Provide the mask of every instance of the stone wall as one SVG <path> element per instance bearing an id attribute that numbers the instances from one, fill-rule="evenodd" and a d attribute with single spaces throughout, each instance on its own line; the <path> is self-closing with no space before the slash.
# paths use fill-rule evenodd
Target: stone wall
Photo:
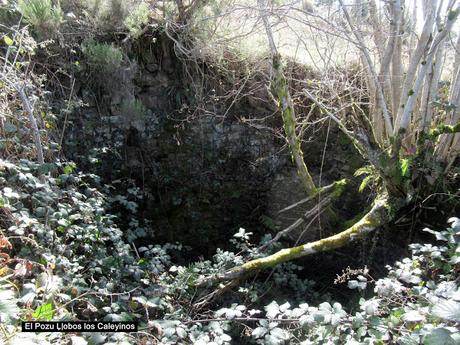
<path id="1" fill-rule="evenodd" d="M 136 63 L 131 63 L 125 79 L 114 87 L 105 104 L 98 104 L 86 89 L 81 86 L 80 95 L 87 106 L 80 109 L 72 116 L 66 150 L 66 154 L 80 164 L 94 169 L 108 180 L 127 178 L 134 180 L 145 192 L 145 205 L 141 208 L 145 218 L 152 221 L 152 234 L 157 240 L 172 241 L 180 240 L 183 244 L 193 244 L 193 248 L 203 254 L 212 254 L 216 247 L 225 247 L 233 234 L 241 227 L 260 234 L 284 228 L 305 210 L 299 209 L 282 217 L 277 215 L 277 211 L 303 198 L 302 189 L 284 142 L 274 136 L 273 130 L 281 131 L 273 121 L 254 127 L 236 119 L 262 117 L 267 114 L 260 114 L 260 107 L 237 107 L 225 118 L 216 114 L 212 116 L 199 115 L 188 121 L 177 107 L 177 94 L 185 87 L 178 78 L 179 62 L 173 59 L 168 49 L 164 48 L 162 52 L 149 50 L 144 48 L 143 53 L 137 57 Z M 350 151 L 350 143 L 338 144 L 339 132 L 334 128 L 322 179 L 323 186 L 333 179 L 342 177 L 344 170 L 353 170 L 363 163 Z M 310 133 L 311 139 L 304 147 L 306 160 L 318 183 L 321 158 L 325 138 L 324 131 Z M 143 104 L 143 112 L 126 107 L 127 102 Z M 89 166 L 88 156 L 96 157 Z M 95 148 L 92 154 L 87 148 Z M 313 238 L 318 234 L 312 233 Z"/>

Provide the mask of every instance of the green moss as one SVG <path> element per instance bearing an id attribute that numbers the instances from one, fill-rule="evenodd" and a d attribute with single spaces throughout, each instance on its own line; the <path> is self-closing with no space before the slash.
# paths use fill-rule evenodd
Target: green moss
<path id="1" fill-rule="evenodd" d="M 339 248 L 344 246 L 354 238 L 362 236 L 382 225 L 388 220 L 388 213 L 391 206 L 388 201 L 387 196 L 383 195 L 375 201 L 371 210 L 349 228 L 333 236 L 310 243 L 290 248 L 283 249 L 274 254 L 270 255 L 266 257 L 250 261 L 229 271 L 220 277 L 214 278 L 217 280 L 226 280 L 235 279 L 255 273 L 259 270 L 272 267 L 281 263 L 312 254 Z"/>
<path id="2" fill-rule="evenodd" d="M 340 226 L 341 231 L 345 230 L 351 227 L 355 224 L 361 219 L 365 216 L 365 214 L 369 212 L 370 208 L 370 206 L 368 207 L 354 217 L 344 222 L 341 227 Z"/>
<path id="3" fill-rule="evenodd" d="M 332 200 L 337 200 L 342 194 L 346 187 L 348 182 L 347 179 L 341 179 L 343 180 L 336 181 L 332 184 L 334 184 L 334 189 L 331 195 Z"/>
<path id="4" fill-rule="evenodd" d="M 448 20 L 453 20 L 455 19 L 457 15 L 457 11 L 455 10 L 450 10 L 448 14 Z"/>
<path id="5" fill-rule="evenodd" d="M 297 167 L 299 176 L 300 176 L 305 189 L 308 195 L 314 194 L 317 190 L 315 185 L 306 165 L 305 165 L 303 153 L 301 147 L 301 141 L 296 132 L 296 123 L 294 110 L 290 96 L 287 81 L 283 73 L 280 57 L 281 56 L 277 55 L 273 57 L 274 79 L 272 86 L 272 92 L 278 103 L 278 106 L 282 115 L 283 125 L 290 149 L 293 161 L 294 161 Z"/>
<path id="6" fill-rule="evenodd" d="M 429 134 L 431 138 L 434 138 L 442 134 L 450 134 L 459 133 L 460 131 L 460 122 L 455 125 L 449 125 L 441 124 L 439 125 L 435 128 L 431 130 Z"/>
<path id="7" fill-rule="evenodd" d="M 263 269 L 272 267 L 284 262 L 294 259 L 301 256 L 305 246 L 301 245 L 292 248 L 288 248 L 280 250 L 276 253 L 264 258 L 253 260 L 244 264 L 241 268 L 244 271 L 250 271 Z"/>
<path id="8" fill-rule="evenodd" d="M 371 210 L 363 217 L 357 222 L 353 224 L 350 228 L 335 235 L 318 241 L 314 242 L 311 246 L 315 252 L 332 250 L 333 249 L 339 248 L 347 244 L 351 240 L 353 236 L 361 236 L 369 231 L 373 230 L 384 223 L 386 217 L 384 215 L 381 211 L 381 207 L 376 210 Z"/>

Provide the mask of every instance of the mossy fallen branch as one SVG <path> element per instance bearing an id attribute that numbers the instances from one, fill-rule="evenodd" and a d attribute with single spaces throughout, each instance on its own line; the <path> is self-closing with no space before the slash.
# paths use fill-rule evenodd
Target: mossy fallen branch
<path id="1" fill-rule="evenodd" d="M 291 248 L 283 249 L 269 256 L 253 260 L 225 272 L 201 279 L 197 282 L 197 286 L 203 286 L 215 284 L 219 282 L 242 278 L 255 273 L 260 270 L 273 267 L 281 263 L 302 257 L 343 247 L 353 240 L 364 236 L 368 234 L 389 221 L 391 208 L 388 197 L 386 194 L 379 197 L 375 200 L 371 209 L 362 218 L 349 228 L 335 235 L 316 241 Z"/>

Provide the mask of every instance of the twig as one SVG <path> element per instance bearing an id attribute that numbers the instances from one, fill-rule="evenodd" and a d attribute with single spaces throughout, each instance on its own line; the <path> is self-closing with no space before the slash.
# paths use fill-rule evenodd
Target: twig
<path id="1" fill-rule="evenodd" d="M 276 242 L 281 238 L 285 236 L 298 227 L 314 215 L 315 217 L 308 223 L 307 227 L 309 227 L 326 208 L 325 208 L 331 201 L 331 197 L 327 197 L 322 200 L 314 207 L 306 212 L 303 217 L 299 218 L 295 222 L 285 229 L 277 233 L 275 237 L 260 247 L 259 246 L 259 251 L 264 251 L 267 247 Z"/>
<path id="2" fill-rule="evenodd" d="M 59 150 L 61 153 L 62 149 L 62 145 L 66 127 L 68 119 L 68 113 L 70 109 L 70 103 L 72 99 L 73 95 L 74 87 L 76 79 L 74 77 L 72 84 L 71 90 L 69 98 L 67 102 L 67 106 L 66 108 L 64 122 L 61 134 L 61 136 L 59 144 Z"/>

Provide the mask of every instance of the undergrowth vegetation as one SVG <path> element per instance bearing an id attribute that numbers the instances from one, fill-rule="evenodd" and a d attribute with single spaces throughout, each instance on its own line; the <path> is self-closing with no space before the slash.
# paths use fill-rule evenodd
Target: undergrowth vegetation
<path id="1" fill-rule="evenodd" d="M 460 338 L 457 329 L 460 319 L 460 298 L 457 280 L 460 257 L 460 219 L 449 218 L 450 227 L 444 230 L 424 230 L 436 236 L 437 244 L 411 244 L 412 255 L 388 267 L 388 276 L 375 281 L 367 269 L 349 270 L 337 278 L 337 283 L 347 284 L 350 289 L 359 290 L 362 296 L 357 306 L 345 306 L 313 291 L 311 282 L 299 279 L 296 272 L 301 268 L 289 263 L 278 267 L 272 274 L 274 300 L 266 305 L 260 303 L 267 300 L 264 284 L 242 284 L 238 290 L 238 298 L 227 298 L 213 308 L 203 310 L 198 307 L 209 297 L 196 292 L 195 281 L 201 277 L 227 268 L 250 257 L 259 255 L 250 242 L 251 234 L 242 229 L 234 235 L 235 252 L 219 251 L 212 260 L 182 266 L 174 262 L 187 251 L 177 244 L 135 246 L 135 242 L 146 235 L 137 218 L 137 203 L 110 191 L 111 187 L 103 184 L 98 176 L 78 172 L 73 164 L 55 162 L 41 167 L 27 160 L 14 163 L 2 161 L 0 165 L 1 239 L 1 294 L 0 309 L 4 330 L 4 339 L 13 344 L 20 344 L 27 339 L 33 341 L 63 342 L 65 334 L 24 334 L 19 332 L 19 320 L 134 320 L 140 322 L 139 334 L 72 335 L 73 340 L 93 344 L 124 341 L 134 343 L 157 340 L 161 343 L 225 344 L 239 338 L 238 343 L 271 344 L 381 344 L 385 343 L 412 344 L 457 344 Z M 123 216 L 130 215 L 130 227 L 124 230 L 117 226 L 120 215 L 110 213 L 111 204 L 123 205 Z M 280 293 L 283 289 L 291 292 L 280 299 Z M 47 173 L 45 181 L 39 180 L 43 173 Z M 196 305 L 190 310 L 193 299 Z"/>
<path id="2" fill-rule="evenodd" d="M 132 36 L 138 35 L 145 25 L 147 25 L 149 21 L 149 16 L 150 14 L 149 9 L 149 5 L 145 2 L 141 2 L 139 3 L 133 4 L 133 7 L 129 13 L 124 20 L 123 24 L 129 31 Z"/>
<path id="3" fill-rule="evenodd" d="M 31 24 L 41 38 L 52 38 L 58 31 L 60 26 L 64 19 L 63 16 L 63 12 L 59 4 L 53 5 L 52 0 L 19 0 L 17 5 L 18 7 L 18 11 L 23 15 L 25 20 L 30 24 Z"/>

